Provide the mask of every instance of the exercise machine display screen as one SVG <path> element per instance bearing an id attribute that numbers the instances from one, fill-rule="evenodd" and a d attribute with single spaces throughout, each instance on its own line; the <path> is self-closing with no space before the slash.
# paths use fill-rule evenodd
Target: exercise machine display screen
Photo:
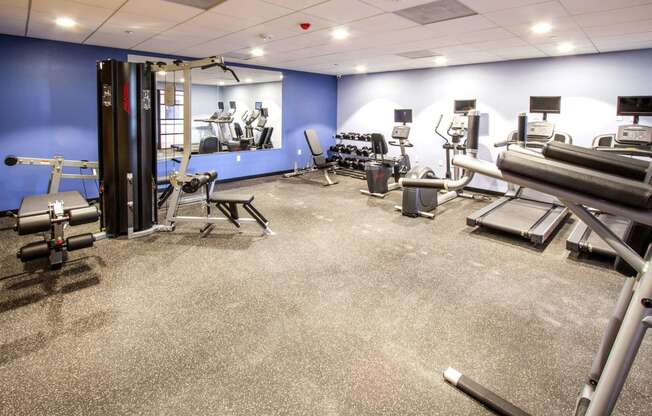
<path id="1" fill-rule="evenodd" d="M 652 127 L 635 124 L 633 125 L 627 125 L 619 126 L 616 138 L 616 142 L 623 144 L 644 145 L 648 145 L 652 144 Z"/>
<path id="2" fill-rule="evenodd" d="M 530 113 L 551 113 L 560 114 L 561 96 L 530 96 Z"/>
<path id="3" fill-rule="evenodd" d="M 457 114 L 467 114 L 468 112 L 476 109 L 476 101 L 477 100 L 474 99 L 470 100 L 455 100 L 454 103 L 454 113 Z"/>
<path id="4" fill-rule="evenodd" d="M 218 101 L 218 109 L 223 111 L 225 109 L 224 104 L 224 103 L 220 101 L 219 103 Z"/>
<path id="5" fill-rule="evenodd" d="M 392 133 L 392 137 L 393 139 L 402 140 L 407 140 L 409 136 L 410 132 L 410 127 L 401 125 L 402 126 L 394 126 Z"/>
<path id="6" fill-rule="evenodd" d="M 229 108 L 233 110 L 237 109 L 236 108 L 236 102 L 234 101 L 229 101 Z"/>
<path id="7" fill-rule="evenodd" d="M 617 103 L 617 116 L 652 116 L 652 96 L 619 96 Z"/>
<path id="8" fill-rule="evenodd" d="M 262 102 L 255 102 L 255 109 L 257 110 L 261 110 L 262 108 Z"/>
<path id="9" fill-rule="evenodd" d="M 395 109 L 394 112 L 394 122 L 397 123 L 412 123 L 412 110 L 410 109 Z"/>
<path id="10" fill-rule="evenodd" d="M 264 117 L 268 117 L 268 109 L 266 108 L 260 108 L 261 115 Z"/>

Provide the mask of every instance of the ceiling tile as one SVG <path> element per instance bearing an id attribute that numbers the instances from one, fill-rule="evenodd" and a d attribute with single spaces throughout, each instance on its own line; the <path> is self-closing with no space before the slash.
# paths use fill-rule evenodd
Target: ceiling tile
<path id="1" fill-rule="evenodd" d="M 444 36 L 454 34 L 462 34 L 468 32 L 486 29 L 495 28 L 497 25 L 485 17 L 480 15 L 476 15 L 434 23 L 422 26 L 425 29 L 433 36 Z"/>
<path id="2" fill-rule="evenodd" d="M 112 16 L 106 23 L 107 24 L 116 27 L 123 28 L 123 30 L 130 30 L 136 32 L 141 31 L 149 33 L 154 32 L 161 32 L 170 28 L 177 24 L 178 22 L 160 17 L 150 16 L 126 12 L 121 10 Z"/>
<path id="3" fill-rule="evenodd" d="M 95 28 L 105 21 L 115 10 L 110 9 L 85 5 L 68 0 L 33 0 L 31 6 L 31 15 L 37 15 L 37 18 L 42 20 L 44 24 L 49 20 L 54 24 L 55 19 L 63 16 L 74 19 L 81 28 Z"/>
<path id="4" fill-rule="evenodd" d="M 594 12 L 611 10 L 635 6 L 650 3 L 650 0 L 598 0 L 600 1 L 592 0 L 559 0 L 571 14 L 581 14 Z"/>
<path id="5" fill-rule="evenodd" d="M 321 30 L 335 26 L 334 22 L 324 19 L 316 18 L 300 12 L 295 13 L 271 20 L 262 24 L 247 29 L 244 31 L 263 39 L 262 35 L 271 37 L 271 40 L 265 41 L 267 43 L 285 38 L 299 36 L 317 32 Z M 311 26 L 309 30 L 303 30 L 299 24 L 303 22 L 310 22 Z"/>
<path id="6" fill-rule="evenodd" d="M 294 10 L 301 10 L 314 5 L 324 2 L 326 0 L 264 0 L 268 3 Z"/>
<path id="7" fill-rule="evenodd" d="M 361 33 L 368 34 L 366 33 L 386 32 L 418 26 L 418 24 L 412 21 L 392 13 L 385 13 L 382 14 L 356 21 L 349 26 L 349 30 L 357 34 Z"/>
<path id="8" fill-rule="evenodd" d="M 217 13 L 228 16 L 232 16 L 247 22 L 249 26 L 257 24 L 286 15 L 291 14 L 294 10 L 272 4 L 259 0 L 238 0 L 236 1 L 227 1 L 209 10 L 209 13 Z"/>
<path id="9" fill-rule="evenodd" d="M 200 14 L 181 24 L 180 26 L 187 26 L 200 28 L 203 30 L 229 33 L 241 30 L 251 26 L 251 23 L 245 19 L 235 18 L 237 17 L 223 15 L 218 13 L 207 13 L 209 12 Z"/>
<path id="10" fill-rule="evenodd" d="M 633 22 L 629 22 L 627 25 L 617 24 L 601 26 L 586 28 L 585 31 L 589 37 L 593 38 L 600 37 L 614 36 L 635 33 L 652 32 L 652 19 L 650 20 L 645 20 Z"/>
<path id="11" fill-rule="evenodd" d="M 477 51 L 484 51 L 492 49 L 519 47 L 528 46 L 527 42 L 517 37 L 513 37 L 505 39 L 495 40 L 483 42 L 478 42 L 466 45 L 472 47 Z"/>
<path id="12" fill-rule="evenodd" d="M 183 55 L 185 50 L 213 39 L 212 38 L 192 36 L 173 36 L 157 35 L 137 45 L 136 49 L 141 49 L 147 51 L 153 51 L 161 53 L 173 53 Z"/>
<path id="13" fill-rule="evenodd" d="M 125 3 L 125 0 L 73 0 L 77 3 L 93 6 L 106 8 L 115 10 Z"/>
<path id="14" fill-rule="evenodd" d="M 468 43 L 506 39 L 514 37 L 514 34 L 507 30 L 503 28 L 494 28 L 483 30 L 466 32 L 457 36 L 461 43 Z"/>
<path id="15" fill-rule="evenodd" d="M 5 8 L 5 7 L 9 7 L 23 9 L 27 9 L 29 6 L 29 0 L 0 0 L 0 7 Z M 4 11 L 3 9 L 3 13 L 4 15 Z"/>
<path id="16" fill-rule="evenodd" d="M 331 0 L 324 3 L 305 9 L 304 12 L 310 15 L 330 20 L 339 23 L 345 23 L 380 14 L 383 12 L 380 9 L 361 2 L 357 0 Z"/>
<path id="17" fill-rule="evenodd" d="M 328 31 L 322 30 L 293 37 L 280 40 L 272 41 L 266 44 L 265 47 L 267 51 L 274 52 L 285 53 L 289 51 L 306 48 L 319 46 L 331 42 L 332 40 Z"/>
<path id="18" fill-rule="evenodd" d="M 542 2 L 542 0 L 469 0 L 459 0 L 473 10 L 479 13 L 485 13 L 507 9 L 526 6 Z"/>
<path id="19" fill-rule="evenodd" d="M 554 33 L 541 36 L 533 34 L 529 34 L 528 36 L 521 36 L 521 38 L 534 45 L 544 44 L 551 43 L 568 42 L 575 41 L 587 41 L 588 39 L 584 31 L 580 29 L 576 29 L 572 30 L 556 31 Z"/>
<path id="20" fill-rule="evenodd" d="M 508 9 L 496 12 L 487 13 L 485 16 L 500 26 L 513 26 L 521 24 L 530 24 L 541 21 L 549 21 L 554 22 L 555 19 L 568 16 L 568 14 L 561 4 L 556 1 L 540 3 L 527 6 Z"/>
<path id="21" fill-rule="evenodd" d="M 369 5 L 376 7 L 385 11 L 391 12 L 405 9 L 432 2 L 435 0 L 360 0 Z"/>
<path id="22" fill-rule="evenodd" d="M 27 18 L 28 10 L 27 8 L 5 6 L 2 8 L 2 12 L 0 15 L 0 33 L 21 36 L 25 35 L 25 27 Z"/>
<path id="23" fill-rule="evenodd" d="M 136 14 L 180 22 L 190 18 L 203 12 L 203 10 L 196 8 L 187 6 L 180 4 L 162 0 L 130 0 L 119 10 L 123 12 Z"/>
<path id="24" fill-rule="evenodd" d="M 501 58 L 510 60 L 513 59 L 517 59 L 538 58 L 547 56 L 542 51 L 535 47 L 531 46 L 520 46 L 522 47 L 517 47 L 494 49 L 486 51 Z"/>
<path id="25" fill-rule="evenodd" d="M 155 34 L 153 33 L 142 33 L 125 34 L 124 31 L 111 30 L 107 30 L 106 25 L 99 30 L 92 34 L 83 44 L 86 44 L 111 47 L 118 48 L 129 49 L 144 41 Z"/>
<path id="26" fill-rule="evenodd" d="M 630 41 L 610 40 L 604 39 L 606 40 L 599 40 L 595 42 L 597 49 L 601 52 L 607 52 L 627 50 L 644 49 L 652 48 L 652 40 L 644 41 Z"/>
<path id="27" fill-rule="evenodd" d="M 586 14 L 575 16 L 575 21 L 584 28 L 597 26 L 631 22 L 634 21 L 652 19 L 652 4 L 648 4 L 646 5 L 603 12 L 599 12 Z"/>
<path id="28" fill-rule="evenodd" d="M 572 52 L 568 53 L 563 53 L 558 51 L 558 43 L 551 43 L 547 44 L 537 45 L 537 48 L 541 50 L 549 56 L 569 56 L 581 54 L 594 53 L 598 53 L 593 43 L 586 41 L 588 42 L 574 42 L 575 48 Z"/>

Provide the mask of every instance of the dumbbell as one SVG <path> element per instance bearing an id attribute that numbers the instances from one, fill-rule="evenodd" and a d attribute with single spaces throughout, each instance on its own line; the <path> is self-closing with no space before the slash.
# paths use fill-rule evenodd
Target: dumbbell
<path id="1" fill-rule="evenodd" d="M 358 153 L 362 156 L 367 157 L 370 155 L 370 148 L 365 146 L 360 149 L 360 153 Z"/>

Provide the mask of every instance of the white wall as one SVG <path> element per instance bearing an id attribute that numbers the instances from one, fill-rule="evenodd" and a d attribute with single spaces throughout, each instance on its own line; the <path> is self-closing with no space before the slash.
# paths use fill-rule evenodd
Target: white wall
<path id="1" fill-rule="evenodd" d="M 631 118 L 617 119 L 615 105 L 617 95 L 652 95 L 652 84 L 649 77 L 649 69 L 652 64 L 652 50 L 643 50 L 608 54 L 519 61 L 361 75 L 346 76 L 338 81 L 338 131 L 379 132 L 389 138 L 393 124 L 393 110 L 397 108 L 413 108 L 413 122 L 410 140 L 416 146 L 409 151 L 412 161 L 432 167 L 442 177 L 444 158 L 441 139 L 434 134 L 434 126 L 439 114 L 444 113 L 443 132 L 450 121 L 454 100 L 476 98 L 478 111 L 483 112 L 480 143 L 480 158 L 493 161 L 502 149 L 493 147 L 493 143 L 505 140 L 509 132 L 516 128 L 517 113 L 528 110 L 529 95 L 562 95 L 561 115 L 551 114 L 547 118 L 556 124 L 558 130 L 570 133 L 577 145 L 590 146 L 594 135 L 615 132 L 618 125 L 631 122 Z M 487 189 L 504 191 L 505 183 L 477 175 L 470 186 Z M 530 115 L 530 120 L 541 119 L 539 114 Z M 641 119 L 642 123 L 651 124 L 652 120 Z M 397 148 L 391 148 L 392 154 L 398 154 Z"/>
<path id="2" fill-rule="evenodd" d="M 220 98 L 228 108 L 228 101 L 236 101 L 237 112 L 234 120 L 238 122 L 244 127 L 244 123 L 240 120 L 245 111 L 254 109 L 255 101 L 262 101 L 263 107 L 268 108 L 269 115 L 267 125 L 274 128 L 273 132 L 272 141 L 274 148 L 281 148 L 282 142 L 282 82 L 275 82 L 248 84 L 241 84 L 230 86 L 224 86 L 220 87 Z"/>

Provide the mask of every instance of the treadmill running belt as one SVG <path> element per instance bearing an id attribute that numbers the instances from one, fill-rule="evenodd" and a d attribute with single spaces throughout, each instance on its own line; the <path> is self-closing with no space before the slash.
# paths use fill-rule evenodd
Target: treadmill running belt
<path id="1" fill-rule="evenodd" d="M 618 237 L 623 238 L 625 234 L 629 221 L 623 218 L 607 214 L 599 214 L 598 218 L 614 232 Z M 596 232 L 590 232 L 590 233 L 585 243 L 591 247 L 591 252 L 593 252 L 605 255 L 615 256 L 615 252 Z"/>
<path id="2" fill-rule="evenodd" d="M 551 208 L 551 204 L 521 199 L 513 199 L 488 213 L 480 219 L 480 224 L 491 228 L 523 236 L 527 236 L 529 232 L 539 221 L 545 217 Z"/>
<path id="3" fill-rule="evenodd" d="M 556 198 L 547 194 L 532 189 L 526 188 L 520 188 L 518 196 L 520 198 L 532 201 L 541 202 L 551 204 L 561 205 L 561 202 Z"/>

